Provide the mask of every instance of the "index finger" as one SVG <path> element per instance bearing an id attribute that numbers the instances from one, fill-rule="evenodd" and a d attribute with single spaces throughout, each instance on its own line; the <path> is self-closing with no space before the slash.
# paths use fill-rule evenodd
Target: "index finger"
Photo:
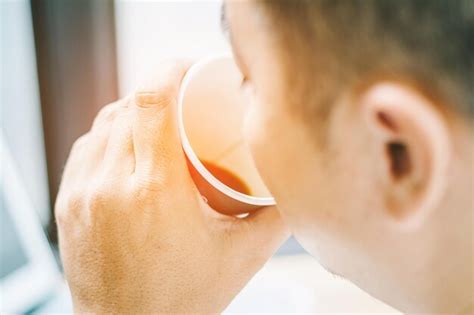
<path id="1" fill-rule="evenodd" d="M 158 75 L 150 82 L 135 93 L 134 106 L 133 140 L 136 164 L 135 167 L 135 173 L 148 177 L 152 175 L 163 174 L 170 171 L 171 166 L 176 162 L 182 161 L 183 167 L 185 167 L 184 159 L 180 142 L 177 119 L 177 97 L 182 79 L 190 64 L 184 61 L 177 61 L 164 64 Z"/>

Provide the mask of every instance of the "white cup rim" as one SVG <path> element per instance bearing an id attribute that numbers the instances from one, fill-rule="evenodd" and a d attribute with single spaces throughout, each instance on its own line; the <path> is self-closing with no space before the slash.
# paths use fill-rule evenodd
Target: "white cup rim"
<path id="1" fill-rule="evenodd" d="M 200 60 L 190 67 L 183 78 L 179 92 L 178 99 L 178 120 L 180 137 L 183 148 L 187 157 L 193 166 L 206 181 L 222 193 L 229 197 L 244 203 L 259 206 L 266 206 L 275 205 L 276 203 L 273 197 L 257 197 L 244 194 L 233 189 L 224 184 L 215 177 L 210 171 L 206 169 L 202 162 L 201 162 L 192 148 L 185 131 L 183 116 L 183 103 L 185 92 L 193 76 L 211 61 L 222 59 L 232 58 L 232 56 L 228 54 L 222 54 L 208 57 Z"/>

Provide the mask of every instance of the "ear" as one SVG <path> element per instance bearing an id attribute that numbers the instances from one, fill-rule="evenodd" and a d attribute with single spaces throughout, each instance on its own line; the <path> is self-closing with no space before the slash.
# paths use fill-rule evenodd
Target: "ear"
<path id="1" fill-rule="evenodd" d="M 427 216 L 440 200 L 445 189 L 446 176 L 450 151 L 449 133 L 446 120 L 436 108 L 435 104 L 414 88 L 397 82 L 379 82 L 368 87 L 361 95 L 361 108 L 370 132 L 374 137 L 378 151 L 383 162 L 383 174 L 378 174 L 381 178 L 384 209 L 387 215 L 398 223 L 411 224 L 418 222 Z"/>

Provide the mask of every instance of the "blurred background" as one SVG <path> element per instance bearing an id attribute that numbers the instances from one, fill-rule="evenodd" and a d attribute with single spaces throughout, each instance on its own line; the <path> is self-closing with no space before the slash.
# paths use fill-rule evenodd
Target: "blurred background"
<path id="1" fill-rule="evenodd" d="M 64 165 L 73 141 L 90 128 L 93 118 L 102 106 L 132 92 L 137 85 L 155 71 L 157 63 L 165 59 L 184 57 L 198 59 L 205 56 L 230 52 L 230 48 L 220 29 L 220 1 L 163 1 L 79 0 L 0 0 L 1 90 L 1 135 L 5 147 L 2 151 L 2 197 L 2 217 L 0 299 L 0 311 L 9 309 L 12 297 L 6 295 L 12 286 L 20 287 L 38 275 L 32 272 L 20 280 L 15 280 L 15 272 L 6 272 L 6 266 L 11 266 L 24 252 L 28 253 L 34 239 L 41 236 L 24 236 L 23 225 L 18 223 L 26 216 L 37 224 L 47 237 L 48 253 L 57 255 L 57 242 L 54 218 L 52 211 Z M 291 238 L 229 307 L 228 312 L 394 312 L 390 308 L 373 299 L 349 283 L 327 273 Z M 56 285 L 39 293 L 34 302 L 26 303 L 19 312 L 65 313 L 72 311 L 68 290 L 63 280 Z M 23 191 L 22 197 L 11 191 L 5 168 L 13 169 L 19 184 L 15 189 Z M 20 213 L 15 210 L 16 198 L 28 199 L 27 211 Z M 5 166 L 5 154 L 11 155 L 11 166 Z M 31 261 L 35 261 L 35 254 L 26 254 Z M 17 218 L 10 223 L 8 213 Z M 56 258 L 58 275 L 61 266 Z"/>

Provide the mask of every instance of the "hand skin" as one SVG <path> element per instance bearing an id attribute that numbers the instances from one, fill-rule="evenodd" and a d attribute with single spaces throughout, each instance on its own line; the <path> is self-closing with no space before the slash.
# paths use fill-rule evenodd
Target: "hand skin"
<path id="1" fill-rule="evenodd" d="M 191 180 L 180 143 L 176 115 L 176 96 L 187 65 L 178 62 L 164 65 L 159 77 L 148 87 L 139 91 L 133 96 L 106 106 L 98 115 L 90 131 L 76 141 L 69 156 L 57 200 L 55 210 L 58 225 L 60 253 L 76 312 L 110 313 L 220 313 L 289 235 L 276 208 L 264 208 L 243 219 L 221 215 L 212 210 L 203 200 Z"/>

